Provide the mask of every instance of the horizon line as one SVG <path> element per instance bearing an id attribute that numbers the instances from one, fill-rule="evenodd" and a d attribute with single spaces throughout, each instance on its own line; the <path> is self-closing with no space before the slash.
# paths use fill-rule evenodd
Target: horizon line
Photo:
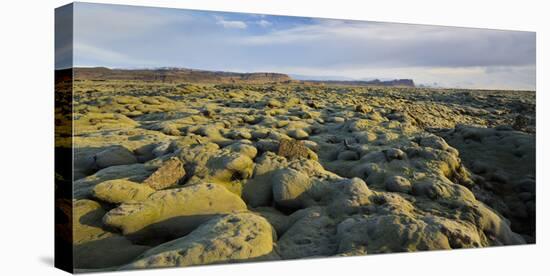
<path id="1" fill-rule="evenodd" d="M 295 79 L 290 76 L 293 75 L 300 75 L 302 74 L 292 74 L 279 72 L 259 71 L 238 71 L 216 70 L 199 69 L 195 68 L 172 66 L 143 67 L 126 67 L 94 66 L 87 66 L 74 66 L 70 67 L 54 68 L 54 71 L 71 69 L 86 68 L 90 69 L 97 68 L 105 68 L 111 70 L 126 70 L 130 71 L 135 70 L 151 70 L 174 69 L 184 69 L 194 71 L 219 72 L 243 74 L 265 73 L 274 74 L 282 74 L 287 76 L 296 81 L 304 81 L 327 82 L 335 81 L 342 82 L 367 82 L 370 80 L 352 78 L 350 79 L 328 79 L 324 80 L 306 79 Z M 452 87 L 435 87 L 421 83 L 417 84 L 412 88 L 437 89 L 460 89 L 465 90 L 498 91 L 513 91 L 536 92 L 536 87 L 534 90 L 524 89 L 496 88 L 474 88 Z M 414 83 L 414 78 L 384 78 L 391 81 L 400 80 L 412 80 Z M 377 80 L 381 82 L 383 78 L 373 78 L 371 81 Z M 307 77 L 308 75 L 301 75 Z M 346 76 L 341 78 L 347 78 Z"/>

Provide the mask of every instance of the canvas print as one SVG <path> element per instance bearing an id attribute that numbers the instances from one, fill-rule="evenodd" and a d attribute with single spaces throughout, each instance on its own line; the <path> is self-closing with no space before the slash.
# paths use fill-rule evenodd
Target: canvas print
<path id="1" fill-rule="evenodd" d="M 536 242 L 535 112 L 536 34 L 531 32 L 407 24 L 85 3 L 75 3 L 56 9 L 56 266 L 71 272 L 86 272 L 286 260 L 530 244 Z"/>

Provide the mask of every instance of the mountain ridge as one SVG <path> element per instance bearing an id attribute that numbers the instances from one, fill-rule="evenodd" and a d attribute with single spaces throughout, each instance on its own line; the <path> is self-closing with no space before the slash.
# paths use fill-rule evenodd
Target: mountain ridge
<path id="1" fill-rule="evenodd" d="M 415 87 L 413 79 L 399 79 L 384 81 L 378 79 L 370 80 L 301 80 L 292 78 L 289 74 L 269 72 L 256 72 L 248 73 L 221 71 L 214 71 L 195 69 L 169 67 L 150 69 L 113 69 L 105 67 L 76 67 L 56 71 L 72 70 L 73 74 L 75 80 L 132 80 L 151 81 L 174 82 L 207 83 L 236 84 L 256 84 L 279 83 L 304 83 L 326 85 L 324 84 L 363 86 L 392 86 Z"/>

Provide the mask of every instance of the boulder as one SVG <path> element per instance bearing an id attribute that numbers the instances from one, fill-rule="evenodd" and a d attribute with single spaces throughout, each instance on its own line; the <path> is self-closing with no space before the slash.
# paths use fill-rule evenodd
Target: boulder
<path id="1" fill-rule="evenodd" d="M 276 209 L 272 207 L 259 207 L 252 210 L 252 211 L 265 218 L 273 227 L 276 231 L 278 237 L 282 236 L 291 225 L 291 221 L 290 217 L 282 213 Z"/>
<path id="2" fill-rule="evenodd" d="M 343 216 L 353 214 L 359 212 L 368 207 L 371 203 L 371 197 L 373 194 L 364 181 L 358 178 L 353 178 L 351 179 L 342 179 L 335 182 L 329 182 L 329 184 L 319 189 L 313 190 L 312 197 L 314 201 L 327 207 L 328 212 L 333 216 Z"/>
<path id="3" fill-rule="evenodd" d="M 112 236 L 112 234 L 102 228 L 101 220 L 105 212 L 99 203 L 92 200 L 83 199 L 81 200 L 77 200 L 73 202 L 73 243 L 77 245 L 91 241 Z"/>
<path id="4" fill-rule="evenodd" d="M 361 113 L 366 114 L 371 112 L 372 110 L 373 109 L 369 106 L 364 104 L 360 104 L 355 107 L 355 111 Z"/>
<path id="5" fill-rule="evenodd" d="M 141 182 L 144 180 L 154 171 L 155 167 L 139 163 L 135 163 L 137 164 L 114 166 L 112 166 L 98 171 L 94 174 L 75 181 L 73 185 L 73 192 L 74 198 L 79 199 L 87 198 L 92 196 L 92 191 L 96 184 L 109 180 L 128 180 L 134 182 Z"/>
<path id="6" fill-rule="evenodd" d="M 131 119 L 124 115 L 112 113 L 108 113 L 104 112 L 89 112 L 85 114 L 77 114 L 75 111 L 74 124 L 74 129 L 75 133 L 80 134 L 101 131 L 116 130 L 127 129 L 131 129 L 139 126 L 139 123 Z"/>
<path id="7" fill-rule="evenodd" d="M 275 99 L 272 99 L 268 101 L 266 105 L 271 108 L 278 108 L 283 106 L 283 104 L 279 101 Z"/>
<path id="8" fill-rule="evenodd" d="M 92 191 L 93 196 L 105 202 L 117 204 L 133 201 L 143 201 L 150 195 L 156 191 L 147 185 L 134 182 L 122 179 L 117 179 L 115 180 L 108 180 L 100 183 L 95 186 Z"/>
<path id="9" fill-rule="evenodd" d="M 296 139 L 299 140 L 307 139 L 309 136 L 309 135 L 305 130 L 301 129 L 294 129 L 296 130 L 289 131 L 288 135 L 291 137 Z"/>
<path id="10" fill-rule="evenodd" d="M 383 152 L 388 162 L 394 160 L 401 160 L 405 158 L 407 154 L 400 149 L 395 148 L 391 148 L 391 149 L 384 150 Z"/>
<path id="11" fill-rule="evenodd" d="M 183 164 L 178 158 L 173 157 L 166 161 L 152 174 L 146 179 L 142 182 L 147 185 L 156 190 L 164 189 L 178 184 L 180 180 L 184 177 L 186 173 L 184 169 Z"/>
<path id="12" fill-rule="evenodd" d="M 202 223 L 216 215 L 246 210 L 246 204 L 236 195 L 230 192 L 222 186 L 211 183 L 193 185 L 181 188 L 159 191 L 152 194 L 143 202 L 124 203 L 108 212 L 103 219 L 104 223 L 109 226 L 120 229 L 124 235 L 151 243 L 177 238 L 190 232 Z"/>
<path id="13" fill-rule="evenodd" d="M 357 160 L 359 159 L 359 155 L 357 152 L 349 150 L 346 150 L 339 153 L 338 154 L 337 159 L 340 160 Z"/>
<path id="14" fill-rule="evenodd" d="M 339 224 L 337 232 L 338 240 L 338 253 L 346 255 L 358 255 L 382 253 L 415 251 L 422 250 L 432 250 L 451 249 L 448 239 L 440 230 L 439 225 L 433 225 L 407 216 L 393 215 L 381 215 L 355 219 L 350 218 Z"/>
<path id="15" fill-rule="evenodd" d="M 247 181 L 243 188 L 242 195 L 243 199 L 252 207 L 265 206 L 271 205 L 273 198 L 272 186 L 273 186 L 272 180 L 274 175 L 278 169 L 285 167 L 289 164 L 286 159 L 271 152 L 266 152 L 258 158 L 254 170 L 253 177 Z"/>
<path id="16" fill-rule="evenodd" d="M 411 184 L 409 180 L 401 176 L 400 176 L 394 175 L 396 176 L 391 176 L 386 179 L 385 184 L 386 190 L 391 192 L 410 193 L 411 191 Z"/>
<path id="17" fill-rule="evenodd" d="M 290 168 L 286 168 L 284 169 L 279 169 L 273 176 L 272 182 L 273 184 L 273 198 L 278 205 L 290 208 L 302 208 L 302 202 L 299 197 L 310 188 L 312 184 L 308 175 Z"/>
<path id="18" fill-rule="evenodd" d="M 335 239 L 336 225 L 335 221 L 326 215 L 323 209 L 315 208 L 308 209 L 299 211 L 301 218 L 296 221 L 284 234 L 277 243 L 277 251 L 282 259 L 293 259 L 330 256 L 335 254 L 338 246 Z"/>
<path id="19" fill-rule="evenodd" d="M 303 208 L 318 206 L 323 206 L 327 207 L 327 212 L 333 216 L 343 216 L 355 213 L 367 207 L 371 204 L 371 199 L 372 193 L 364 181 L 358 178 L 346 179 L 339 179 L 323 180 L 316 177 L 311 177 L 307 183 L 294 188 L 294 194 L 300 194 L 292 200 L 292 205 L 276 205 L 295 209 L 297 205 Z M 304 191 L 297 187 L 304 187 Z"/>
<path id="20" fill-rule="evenodd" d="M 253 172 L 254 163 L 250 157 L 244 154 L 237 153 L 233 152 L 221 152 L 218 156 L 212 157 L 207 163 L 207 167 L 209 170 L 209 176 L 219 180 L 223 180 L 228 181 L 240 179 L 247 179 L 251 177 Z"/>
<path id="21" fill-rule="evenodd" d="M 240 213 L 221 216 L 212 219 L 199 227 L 188 235 L 162 244 L 147 251 L 137 258 L 137 260 L 121 268 L 123 269 L 151 268 L 199 265 L 273 259 L 273 230 L 270 224 L 263 217 L 249 213 Z"/>
<path id="22" fill-rule="evenodd" d="M 74 267 L 78 269 L 101 269 L 112 268 L 127 264 L 133 260 L 138 256 L 150 248 L 149 246 L 133 244 L 131 241 L 124 237 L 119 235 L 114 235 L 107 238 L 92 241 L 74 246 Z"/>
<path id="23" fill-rule="evenodd" d="M 126 238 L 103 229 L 101 220 L 106 211 L 98 203 L 91 200 L 76 200 L 73 205 L 73 232 L 74 264 L 75 268 L 84 269 L 93 269 L 106 268 L 126 264 L 150 247 L 133 244 Z"/>
<path id="24" fill-rule="evenodd" d="M 152 153 L 155 157 L 159 157 L 162 156 L 166 154 L 170 151 L 171 147 L 172 144 L 168 142 L 163 142 L 165 143 L 161 143 L 158 145 L 154 145 L 156 146 L 152 149 Z"/>
<path id="25" fill-rule="evenodd" d="M 133 164 L 137 163 L 137 159 L 135 155 L 130 151 L 126 148 L 122 146 L 113 146 L 101 151 L 94 155 L 95 165 L 100 169 L 112 166 Z"/>
<path id="26" fill-rule="evenodd" d="M 307 147 L 306 147 L 304 143 L 300 141 L 287 139 L 281 139 L 278 150 L 278 155 L 285 157 L 290 160 L 298 158 L 301 158 L 317 160 L 318 158 L 316 154 Z"/>
<path id="27" fill-rule="evenodd" d="M 252 159 L 256 157 L 258 151 L 257 150 L 253 145 L 245 143 L 238 142 L 225 147 L 225 149 L 247 156 Z"/>
<path id="28" fill-rule="evenodd" d="M 191 184 L 196 184 L 204 182 L 210 182 L 222 185 L 237 195 L 241 194 L 243 182 L 251 177 L 254 169 L 254 163 L 251 157 L 256 155 L 257 151 L 255 147 L 244 142 L 237 142 L 220 149 L 218 145 L 213 143 L 209 143 L 189 145 L 177 145 L 178 149 L 178 157 L 185 163 L 186 179 L 186 185 Z"/>

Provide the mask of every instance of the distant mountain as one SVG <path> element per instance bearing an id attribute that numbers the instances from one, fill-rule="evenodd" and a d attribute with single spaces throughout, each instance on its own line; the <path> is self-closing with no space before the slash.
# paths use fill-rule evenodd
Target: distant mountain
<path id="1" fill-rule="evenodd" d="M 414 81 L 411 79 L 398 79 L 392 80 L 382 81 L 378 79 L 368 81 L 356 80 L 347 81 L 345 80 L 305 80 L 302 82 L 311 83 L 325 84 L 340 85 L 363 86 L 383 86 L 406 87 L 415 87 Z"/>
<path id="2" fill-rule="evenodd" d="M 293 78 L 286 74 L 266 72 L 243 73 L 219 71 L 212 71 L 181 68 L 132 69 L 112 69 L 104 67 L 77 67 L 72 69 L 75 80 L 131 80 L 152 81 L 175 82 L 206 83 L 231 84 L 256 84 L 279 83 L 303 83 L 323 85 L 339 85 L 362 86 L 388 86 L 415 87 L 413 80 L 409 79 L 383 80 L 376 79 L 370 80 L 337 79 L 330 79 L 333 77 L 325 77 L 326 79 L 303 80 L 308 76 L 292 75 Z M 68 77 L 71 69 L 66 69 Z"/>
<path id="3" fill-rule="evenodd" d="M 289 82 L 293 80 L 287 74 L 258 72 L 256 73 L 241 73 L 217 71 L 210 71 L 179 68 L 143 69 L 111 69 L 103 67 L 94 67 L 92 68 L 74 68 L 74 76 L 76 80 L 131 80 L 154 81 L 177 82 L 208 83 L 246 83 L 253 84 L 270 83 Z"/>

